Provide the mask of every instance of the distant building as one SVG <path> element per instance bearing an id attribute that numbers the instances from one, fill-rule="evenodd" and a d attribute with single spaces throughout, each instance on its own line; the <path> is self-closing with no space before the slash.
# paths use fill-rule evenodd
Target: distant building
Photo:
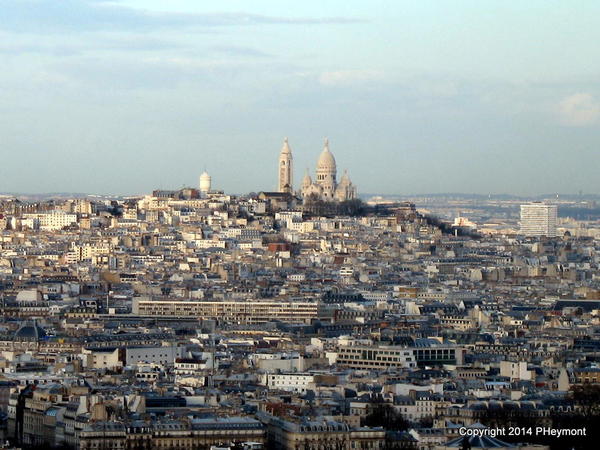
<path id="1" fill-rule="evenodd" d="M 316 417 L 311 420 L 304 418 L 300 421 L 277 417 L 262 411 L 257 415 L 267 428 L 267 434 L 270 447 L 276 450 L 291 449 L 297 450 L 308 449 L 375 449 L 384 447 L 386 433 L 383 428 L 354 428 L 344 422 L 334 420 L 332 417 Z"/>
<path id="2" fill-rule="evenodd" d="M 205 196 L 211 189 L 211 176 L 205 171 L 200 175 L 199 182 L 199 189 L 201 194 Z"/>
<path id="3" fill-rule="evenodd" d="M 291 150 L 289 146 L 287 137 L 286 137 L 280 153 L 279 162 L 278 192 L 287 193 L 293 193 L 293 160 Z"/>
<path id="4" fill-rule="evenodd" d="M 77 215 L 72 213 L 68 213 L 58 210 L 48 212 L 46 213 L 27 213 L 22 216 L 24 223 L 31 224 L 31 228 L 46 231 L 57 231 L 69 226 L 77 223 Z"/>
<path id="5" fill-rule="evenodd" d="M 340 346 L 338 350 L 337 361 L 338 366 L 360 369 L 375 369 L 384 370 L 392 367 L 415 368 L 419 366 L 451 364 L 463 364 L 463 349 L 452 344 L 442 344 L 426 339 L 421 339 L 415 347 L 391 346 L 382 345 L 376 346 Z"/>
<path id="6" fill-rule="evenodd" d="M 184 200 L 196 199 L 200 198 L 200 191 L 192 188 L 184 188 L 180 190 L 154 190 L 151 196 L 159 199 Z"/>
<path id="7" fill-rule="evenodd" d="M 465 217 L 459 216 L 454 218 L 454 222 L 452 226 L 455 228 L 461 228 L 465 229 L 476 230 L 478 225 L 474 222 Z"/>
<path id="8" fill-rule="evenodd" d="M 327 201 L 343 201 L 357 198 L 357 192 L 356 187 L 351 181 L 346 171 L 339 181 L 337 179 L 337 168 L 335 159 L 329 148 L 329 143 L 326 138 L 324 148 L 319 157 L 316 168 L 316 179 L 313 181 L 308 172 L 305 175 L 299 190 L 300 195 L 304 198 L 313 197 Z M 278 176 L 278 192 L 291 194 L 293 191 L 293 159 L 291 149 L 286 137 L 279 157 Z"/>
<path id="9" fill-rule="evenodd" d="M 84 449 L 117 448 L 231 448 L 234 444 L 241 448 L 251 448 L 245 443 L 252 442 L 259 448 L 263 448 L 265 440 L 265 427 L 257 420 L 245 417 L 210 418 L 192 419 L 188 421 L 155 421 L 147 423 L 141 422 L 128 423 L 99 421 L 86 424 L 79 433 L 79 448 Z"/>
<path id="10" fill-rule="evenodd" d="M 319 157 L 316 169 L 316 179 L 314 183 L 307 171 L 302 181 L 301 192 L 303 198 L 314 196 L 327 201 L 343 201 L 357 198 L 357 192 L 356 188 L 345 171 L 339 182 L 337 180 L 337 168 L 335 159 L 329 148 L 329 141 L 325 138 L 324 148 Z"/>
<path id="11" fill-rule="evenodd" d="M 265 203 L 267 211 L 273 212 L 277 211 L 284 210 L 294 209 L 298 200 L 293 194 L 285 192 L 260 192 L 258 195 L 258 200 Z"/>
<path id="12" fill-rule="evenodd" d="M 520 210 L 520 233 L 526 236 L 542 236 L 553 237 L 557 236 L 557 206 L 538 202 L 521 205 Z"/>
<path id="13" fill-rule="evenodd" d="M 319 303 L 310 301 L 194 301 L 164 300 L 155 300 L 148 298 L 135 297 L 132 302 L 132 312 L 137 315 L 148 316 L 162 316 L 215 318 L 222 322 L 252 324 L 266 323 L 275 320 L 279 320 L 291 323 L 309 323 L 313 320 L 317 319 L 319 310 Z"/>

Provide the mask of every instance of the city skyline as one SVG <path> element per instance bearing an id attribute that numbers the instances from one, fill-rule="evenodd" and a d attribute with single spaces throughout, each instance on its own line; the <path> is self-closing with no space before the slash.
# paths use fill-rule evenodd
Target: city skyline
<path id="1" fill-rule="evenodd" d="M 546 193 L 598 193 L 600 185 L 595 173 L 600 159 L 596 146 L 600 133 L 600 90 L 595 80 L 600 64 L 592 56 L 598 34 L 598 4 L 583 1 L 577 9 L 561 3 L 451 2 L 331 2 L 327 4 L 282 2 L 209 4 L 187 1 L 77 1 L 53 2 L 4 0 L 0 29 L 3 40 L 0 51 L 7 69 L 1 75 L 3 119 L 0 123 L 5 160 L 0 171 L 2 192 L 76 192 L 132 194 L 196 184 L 199 174 L 206 168 L 222 190 L 239 193 L 276 189 L 277 181 L 273 176 L 282 137 L 288 136 L 295 152 L 295 180 L 300 180 L 306 168 L 312 167 L 326 135 L 333 144 L 332 148 L 363 193 L 387 194 L 456 192 L 531 195 Z"/>

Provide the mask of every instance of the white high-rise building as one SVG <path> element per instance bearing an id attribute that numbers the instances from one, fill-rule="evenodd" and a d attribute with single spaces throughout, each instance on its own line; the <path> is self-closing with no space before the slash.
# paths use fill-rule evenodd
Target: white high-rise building
<path id="1" fill-rule="evenodd" d="M 557 236 L 557 205 L 547 204 L 538 202 L 526 204 L 520 206 L 520 233 L 526 236 L 542 236 L 553 237 Z"/>

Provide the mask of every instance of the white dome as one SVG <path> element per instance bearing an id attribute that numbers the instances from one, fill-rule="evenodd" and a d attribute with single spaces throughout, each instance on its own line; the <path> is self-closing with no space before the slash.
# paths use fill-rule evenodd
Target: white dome
<path id="1" fill-rule="evenodd" d="M 336 169 L 336 162 L 334 156 L 330 151 L 329 146 L 327 138 L 325 141 L 324 148 L 318 160 L 317 166 L 317 170 L 322 169 L 333 171 L 337 170 Z"/>

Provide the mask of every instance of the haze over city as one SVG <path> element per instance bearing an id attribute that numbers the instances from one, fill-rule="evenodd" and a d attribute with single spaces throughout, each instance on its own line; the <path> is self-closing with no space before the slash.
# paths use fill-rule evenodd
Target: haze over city
<path id="1" fill-rule="evenodd" d="M 132 193 L 196 185 L 198 174 L 206 168 L 222 190 L 239 193 L 275 189 L 276 159 L 284 136 L 288 136 L 295 160 L 295 178 L 299 180 L 320 154 L 324 136 L 329 138 L 341 170 L 347 168 L 361 192 L 389 194 L 446 192 L 530 194 L 593 192 L 599 191 L 600 88 L 597 81 L 600 65 L 596 49 L 600 34 L 600 3 L 580 1 L 574 9 L 569 2 L 439 1 L 221 2 L 176 1 L 74 1 L 2 0 L 0 20 L 0 97 L 3 164 L 0 169 L 0 192 L 40 193 L 45 192 Z"/>

